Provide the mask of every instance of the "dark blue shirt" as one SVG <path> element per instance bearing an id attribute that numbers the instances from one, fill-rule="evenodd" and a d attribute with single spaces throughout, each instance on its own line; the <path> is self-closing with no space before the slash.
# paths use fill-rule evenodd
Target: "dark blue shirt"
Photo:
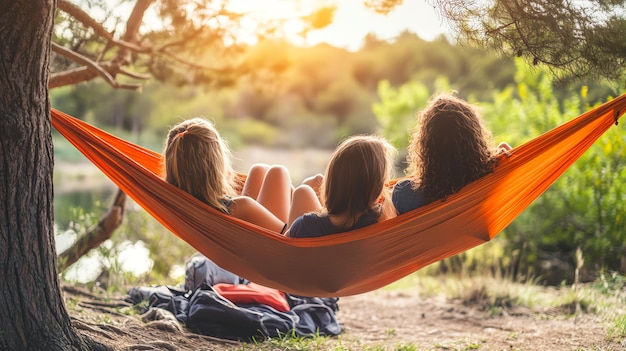
<path id="1" fill-rule="evenodd" d="M 361 228 L 378 222 L 379 214 L 373 211 L 369 211 L 361 216 L 354 225 L 348 228 L 344 228 L 333 225 L 328 215 L 315 213 L 308 213 L 296 219 L 289 230 L 289 236 L 295 238 L 304 238 L 317 237 L 349 231 Z"/>
<path id="2" fill-rule="evenodd" d="M 427 204 L 427 202 L 422 191 L 418 188 L 417 190 L 412 189 L 412 181 L 409 179 L 405 179 L 396 183 L 393 189 L 392 196 L 392 202 L 394 205 L 398 214 L 402 214 L 418 208 Z"/>

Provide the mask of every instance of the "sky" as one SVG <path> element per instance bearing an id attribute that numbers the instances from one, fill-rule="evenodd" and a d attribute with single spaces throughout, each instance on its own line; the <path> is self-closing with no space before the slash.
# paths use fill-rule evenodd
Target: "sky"
<path id="1" fill-rule="evenodd" d="M 262 0 L 231 0 L 230 8 L 235 11 L 239 11 L 248 13 L 259 18 L 281 18 L 286 19 L 301 16 L 320 6 L 327 5 L 337 5 L 333 23 L 323 29 L 310 32 L 305 39 L 297 35 L 300 29 L 296 21 L 287 21 L 283 29 L 287 37 L 297 44 L 313 45 L 318 43 L 325 42 L 335 46 L 356 50 L 361 46 L 364 37 L 369 33 L 373 33 L 380 39 L 391 39 L 406 30 L 414 33 L 426 40 L 432 40 L 442 34 L 449 33 L 450 29 L 427 0 L 406 0 L 387 15 L 381 15 L 365 7 L 364 0 Z"/>
<path id="2" fill-rule="evenodd" d="M 429 3 L 435 0 L 404 0 L 387 15 L 376 14 L 372 9 L 365 8 L 365 0 L 228 0 L 228 9 L 236 13 L 243 13 L 247 15 L 239 21 L 243 31 L 237 34 L 237 39 L 250 44 L 256 44 L 257 21 L 261 22 L 268 19 L 282 19 L 285 23 L 281 28 L 283 35 L 295 45 L 313 45 L 324 42 L 334 46 L 346 48 L 350 50 L 358 50 L 361 46 L 365 37 L 368 33 L 373 33 L 380 39 L 392 39 L 407 30 L 416 34 L 422 39 L 431 40 L 442 34 L 449 34 L 451 30 L 447 24 Z M 309 32 L 305 39 L 299 34 L 302 30 L 302 22 L 296 18 L 308 15 L 323 6 L 336 6 L 333 22 L 326 28 Z M 107 0 L 120 11 L 129 12 L 134 3 L 120 3 L 120 0 Z M 146 12 L 145 21 L 150 24 L 156 17 L 153 7 Z M 89 13 L 93 16 L 98 17 L 95 13 Z M 157 23 L 149 26 L 158 26 Z"/>

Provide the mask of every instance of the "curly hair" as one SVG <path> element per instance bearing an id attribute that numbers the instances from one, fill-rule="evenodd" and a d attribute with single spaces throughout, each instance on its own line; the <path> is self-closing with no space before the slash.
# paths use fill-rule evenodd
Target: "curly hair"
<path id="1" fill-rule="evenodd" d="M 225 198 L 236 194 L 233 188 L 233 177 L 235 173 L 231 165 L 231 154 L 227 145 L 211 122 L 201 118 L 194 118 L 179 123 L 170 129 L 165 143 L 164 158 L 165 180 L 187 192 L 206 203 L 224 212 L 229 212 L 224 202 Z"/>
<path id="2" fill-rule="evenodd" d="M 425 110 L 418 114 L 418 123 L 414 132 L 411 137 L 407 158 L 408 164 L 407 175 L 411 176 L 413 189 L 421 189 L 427 201 L 442 199 L 456 192 L 469 183 L 493 171 L 497 161 L 495 150 L 491 146 L 491 133 L 485 128 L 482 118 L 476 109 L 470 104 L 456 96 L 446 94 L 433 97 Z"/>

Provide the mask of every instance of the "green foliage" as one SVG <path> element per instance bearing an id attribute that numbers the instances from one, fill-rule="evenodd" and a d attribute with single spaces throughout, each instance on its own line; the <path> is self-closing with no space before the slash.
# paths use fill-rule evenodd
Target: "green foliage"
<path id="1" fill-rule="evenodd" d="M 599 277 L 594 283 L 594 287 L 604 294 L 607 295 L 616 295 L 623 291 L 626 286 L 626 277 L 615 272 L 609 274 L 602 272 Z"/>
<path id="2" fill-rule="evenodd" d="M 137 206 L 132 200 L 128 201 L 124 220 L 113 236 L 97 248 L 91 251 L 62 273 L 62 278 L 68 281 L 82 283 L 90 281 L 110 291 L 122 291 L 132 285 L 161 285 L 166 284 L 175 285 L 182 282 L 182 277 L 175 274 L 185 261 L 197 251 L 167 230 L 148 214 Z M 67 241 L 70 233 L 76 236 L 82 235 L 97 221 L 98 213 L 103 213 L 105 209 L 92 209 L 88 212 L 80 207 L 73 207 L 69 216 L 72 220 L 65 224 L 57 219 L 56 230 L 57 240 Z M 140 270 L 138 266 L 149 269 L 145 271 Z M 91 203 L 82 201 L 77 203 Z"/>
<path id="3" fill-rule="evenodd" d="M 132 140 L 160 151 L 167 127 L 185 118 L 201 116 L 215 121 L 219 129 L 233 137 L 233 146 L 251 143 L 269 146 L 334 148 L 346 135 L 375 133 L 379 128 L 378 121 L 371 107 L 377 101 L 380 81 L 388 81 L 389 87 L 397 87 L 406 83 L 418 82 L 430 90 L 438 89 L 440 77 L 445 76 L 450 87 L 478 97 L 486 97 L 492 89 L 501 89 L 511 82 L 515 67 L 511 61 L 499 59 L 495 55 L 453 45 L 442 37 L 429 43 L 408 32 L 391 41 L 385 41 L 369 36 L 361 49 L 353 52 L 326 45 L 310 47 L 297 47 L 280 40 L 265 40 L 254 46 L 242 48 L 240 59 L 247 73 L 236 75 L 236 84 L 217 85 L 196 80 L 183 84 L 167 84 L 152 82 L 144 85 L 143 93 L 112 89 L 100 80 L 84 84 L 51 90 L 51 99 L 54 107 L 121 135 L 126 131 Z M 231 56 L 217 56 L 210 59 L 213 64 L 230 64 Z M 179 75 L 183 72 L 167 73 L 163 70 L 162 75 Z"/>
<path id="4" fill-rule="evenodd" d="M 626 336 L 626 315 L 622 315 L 624 316 L 617 317 L 613 322 L 613 326 L 609 329 L 609 335 L 613 338 L 619 340 L 623 340 Z"/>
<path id="5" fill-rule="evenodd" d="M 280 135 L 279 129 L 273 126 L 251 118 L 240 118 L 228 123 L 224 128 L 220 128 L 220 131 L 223 137 L 227 140 L 230 147 L 236 149 L 240 148 L 244 145 L 269 145 L 274 144 Z"/>
<path id="6" fill-rule="evenodd" d="M 626 49 L 622 38 L 626 30 L 626 20 L 623 0 L 610 1 L 598 0 L 565 2 L 561 1 L 527 0 L 519 0 L 513 3 L 503 0 L 475 2 L 442 0 L 435 3 L 443 17 L 447 19 L 458 36 L 459 41 L 496 50 L 510 57 L 517 56 L 524 57 L 525 61 L 542 67 L 561 79 L 601 76 L 619 81 L 624 72 L 623 60 Z M 401 0 L 381 1 L 392 7 Z"/>
<path id="7" fill-rule="evenodd" d="M 278 337 L 265 340 L 258 340 L 249 344 L 244 344 L 236 350 L 240 351 L 257 350 L 294 350 L 292 351 L 301 350 L 322 350 L 327 349 L 331 341 L 327 338 L 318 335 L 311 337 L 300 337 L 295 335 L 295 333 L 288 334 Z"/>
<path id="8" fill-rule="evenodd" d="M 378 90 L 380 101 L 373 105 L 373 110 L 378 119 L 382 132 L 389 141 L 398 149 L 405 149 L 408 145 L 409 140 L 407 133 L 415 124 L 415 110 L 416 106 L 425 106 L 431 94 L 428 88 L 419 82 L 409 83 L 401 86 L 397 89 L 393 89 L 389 81 L 385 80 L 379 83 Z"/>
<path id="9" fill-rule="evenodd" d="M 585 260 L 587 270 L 593 272 L 601 268 L 620 270 L 620 257 L 626 237 L 623 229 L 626 225 L 624 218 L 624 193 L 626 185 L 624 181 L 624 154 L 626 147 L 626 135 L 616 127 L 603 135 L 561 178 L 506 230 L 504 236 L 517 249 L 525 248 L 527 253 L 527 264 L 534 267 L 536 273 L 545 275 L 546 282 L 557 283 L 548 271 L 553 270 L 559 278 L 571 281 L 574 267 L 574 253 L 577 247 L 581 247 Z M 559 106 L 542 74 L 530 75 L 526 74 L 517 78 L 521 105 L 531 107 L 528 116 L 536 116 L 525 123 L 534 133 L 538 134 L 574 117 L 583 112 L 580 108 L 581 102 L 586 103 L 587 91 L 583 89 Z M 551 267 L 546 271 L 539 269 L 546 266 Z"/>
<path id="10" fill-rule="evenodd" d="M 60 201 L 55 201 L 55 223 L 61 228 L 78 233 L 86 231 L 90 227 L 97 224 L 98 219 L 95 214 L 103 209 L 102 198 L 108 196 L 108 191 L 98 191 L 88 192 L 75 191 L 60 198 Z M 80 182 L 81 178 L 71 180 L 75 182 Z"/>

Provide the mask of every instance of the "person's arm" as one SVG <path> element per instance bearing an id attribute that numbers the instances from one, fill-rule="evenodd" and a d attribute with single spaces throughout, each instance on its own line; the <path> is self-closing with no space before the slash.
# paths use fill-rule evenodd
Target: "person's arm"
<path id="1" fill-rule="evenodd" d="M 270 211 L 255 200 L 247 196 L 241 196 L 233 199 L 233 202 L 230 208 L 231 210 L 230 214 L 235 217 L 257 225 L 270 230 L 280 233 L 285 226 L 285 223 L 272 214 Z"/>

